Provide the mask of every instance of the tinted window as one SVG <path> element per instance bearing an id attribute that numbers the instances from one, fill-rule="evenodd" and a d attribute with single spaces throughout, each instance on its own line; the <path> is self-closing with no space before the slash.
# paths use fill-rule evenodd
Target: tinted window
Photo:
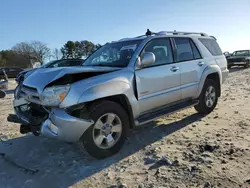
<path id="1" fill-rule="evenodd" d="M 207 48 L 210 53 L 214 56 L 222 55 L 222 52 L 217 42 L 213 39 L 203 39 L 201 38 L 199 39 L 203 45 Z"/>
<path id="2" fill-rule="evenodd" d="M 171 44 L 169 39 L 157 39 L 150 41 L 147 45 L 144 50 L 144 52 L 150 52 L 154 53 L 155 57 L 155 62 L 151 65 L 147 65 L 150 66 L 162 65 L 164 64 L 173 63 L 173 58 Z"/>
<path id="3" fill-rule="evenodd" d="M 249 51 L 247 50 L 243 50 L 241 51 L 235 51 L 233 54 L 233 56 L 249 56 Z"/>
<path id="4" fill-rule="evenodd" d="M 186 61 L 193 60 L 194 58 L 191 43 L 190 45 L 190 40 L 187 38 L 174 38 L 177 50 L 177 61 Z"/>
<path id="5" fill-rule="evenodd" d="M 60 61 L 56 61 L 51 64 L 45 67 L 49 68 L 62 67 L 76 66 L 80 66 L 81 65 L 83 61 L 81 60 L 58 60 Z"/>
<path id="6" fill-rule="evenodd" d="M 191 41 L 191 44 L 193 52 L 194 59 L 201 59 L 201 56 L 197 48 L 193 42 L 194 41 L 189 40 Z"/>

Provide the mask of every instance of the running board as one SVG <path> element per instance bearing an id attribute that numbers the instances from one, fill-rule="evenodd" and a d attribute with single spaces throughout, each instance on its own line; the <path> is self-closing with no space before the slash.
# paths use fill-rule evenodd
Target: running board
<path id="1" fill-rule="evenodd" d="M 136 124 L 139 125 L 145 124 L 156 119 L 160 118 L 160 117 L 168 115 L 173 113 L 190 107 L 195 105 L 199 103 L 196 99 L 195 101 L 188 101 L 177 104 L 173 106 L 169 106 L 165 108 L 152 112 L 145 114 L 144 114 L 140 116 L 136 119 Z"/>

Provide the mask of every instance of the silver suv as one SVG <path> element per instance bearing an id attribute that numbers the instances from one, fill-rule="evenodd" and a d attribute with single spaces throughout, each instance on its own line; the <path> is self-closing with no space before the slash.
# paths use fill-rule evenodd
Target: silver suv
<path id="1" fill-rule="evenodd" d="M 106 44 L 86 59 L 83 66 L 59 68 L 39 68 L 31 73 L 27 73 L 24 80 L 16 89 L 15 93 L 14 108 L 21 125 L 21 133 L 33 132 L 34 134 L 62 140 L 68 142 L 83 142 L 84 146 L 88 153 L 97 158 L 105 158 L 119 151 L 124 143 L 129 129 L 133 128 L 173 112 L 192 106 L 200 113 L 207 114 L 214 109 L 221 94 L 221 86 L 228 75 L 227 62 L 215 38 L 203 33 L 179 32 L 165 32 L 153 33 L 148 30 L 146 35 L 133 38 L 127 38 Z"/>

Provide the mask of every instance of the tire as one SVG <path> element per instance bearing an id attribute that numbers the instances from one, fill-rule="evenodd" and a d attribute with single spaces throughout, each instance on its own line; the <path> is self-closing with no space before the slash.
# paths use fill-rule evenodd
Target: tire
<path id="1" fill-rule="evenodd" d="M 38 131 L 34 131 L 31 133 L 35 136 L 40 136 L 40 132 Z"/>
<path id="2" fill-rule="evenodd" d="M 122 147 L 125 141 L 127 133 L 129 126 L 129 118 L 127 113 L 121 105 L 115 102 L 109 101 L 103 100 L 105 101 L 100 101 L 92 104 L 88 109 L 89 113 L 88 115 L 95 123 L 94 125 L 90 126 L 80 139 L 80 142 L 83 142 L 84 147 L 87 152 L 93 157 L 98 159 L 102 159 L 113 155 L 119 151 Z M 105 118 L 111 115 L 116 117 L 112 122 L 117 122 L 122 125 L 118 127 L 120 132 L 113 132 L 112 128 L 110 131 L 112 133 L 102 133 L 102 131 L 107 131 L 100 128 L 100 129 L 95 127 L 104 127 L 96 125 L 101 125 L 108 126 L 108 122 L 107 124 Z M 98 136 L 102 136 L 102 142 L 98 145 L 95 138 L 100 137 Z M 113 138 L 113 145 L 108 147 L 108 138 Z M 105 122 L 102 124 L 96 122 L 99 122 Z M 109 135 L 102 135 L 107 134 Z M 118 123 L 113 123 L 116 124 Z"/>
<path id="3" fill-rule="evenodd" d="M 197 113 L 204 114 L 208 114 L 212 112 L 216 106 L 218 101 L 219 91 L 219 86 L 214 80 L 208 79 L 207 79 L 204 84 L 202 91 L 199 97 L 199 103 L 193 107 L 199 112 Z M 206 102 L 206 93 L 210 87 L 214 88 L 214 91 L 215 95 L 213 105 L 210 101 L 210 105 L 209 106 Z"/>
<path id="4" fill-rule="evenodd" d="M 4 98 L 6 95 L 6 93 L 4 91 L 0 90 L 0 98 Z"/>
<path id="5" fill-rule="evenodd" d="M 244 66 L 244 68 L 249 68 L 250 64 L 250 62 L 247 62 Z"/>

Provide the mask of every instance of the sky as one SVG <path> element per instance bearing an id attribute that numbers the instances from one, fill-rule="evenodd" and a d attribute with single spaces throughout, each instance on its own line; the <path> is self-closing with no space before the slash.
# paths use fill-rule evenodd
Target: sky
<path id="1" fill-rule="evenodd" d="M 89 40 L 95 43 L 106 44 L 104 43 L 128 37 L 133 37 L 145 34 L 147 28 L 154 32 L 170 30 L 199 32 L 203 32 L 216 37 L 223 51 L 227 51 L 231 52 L 235 50 L 246 49 L 250 49 L 250 0 L 101 0 L 9 0 L 2 0 L 0 8 L 0 50 L 10 49 L 17 43 L 25 41 L 38 40 L 44 42 L 51 48 L 61 48 L 66 41 L 71 40 Z"/>

